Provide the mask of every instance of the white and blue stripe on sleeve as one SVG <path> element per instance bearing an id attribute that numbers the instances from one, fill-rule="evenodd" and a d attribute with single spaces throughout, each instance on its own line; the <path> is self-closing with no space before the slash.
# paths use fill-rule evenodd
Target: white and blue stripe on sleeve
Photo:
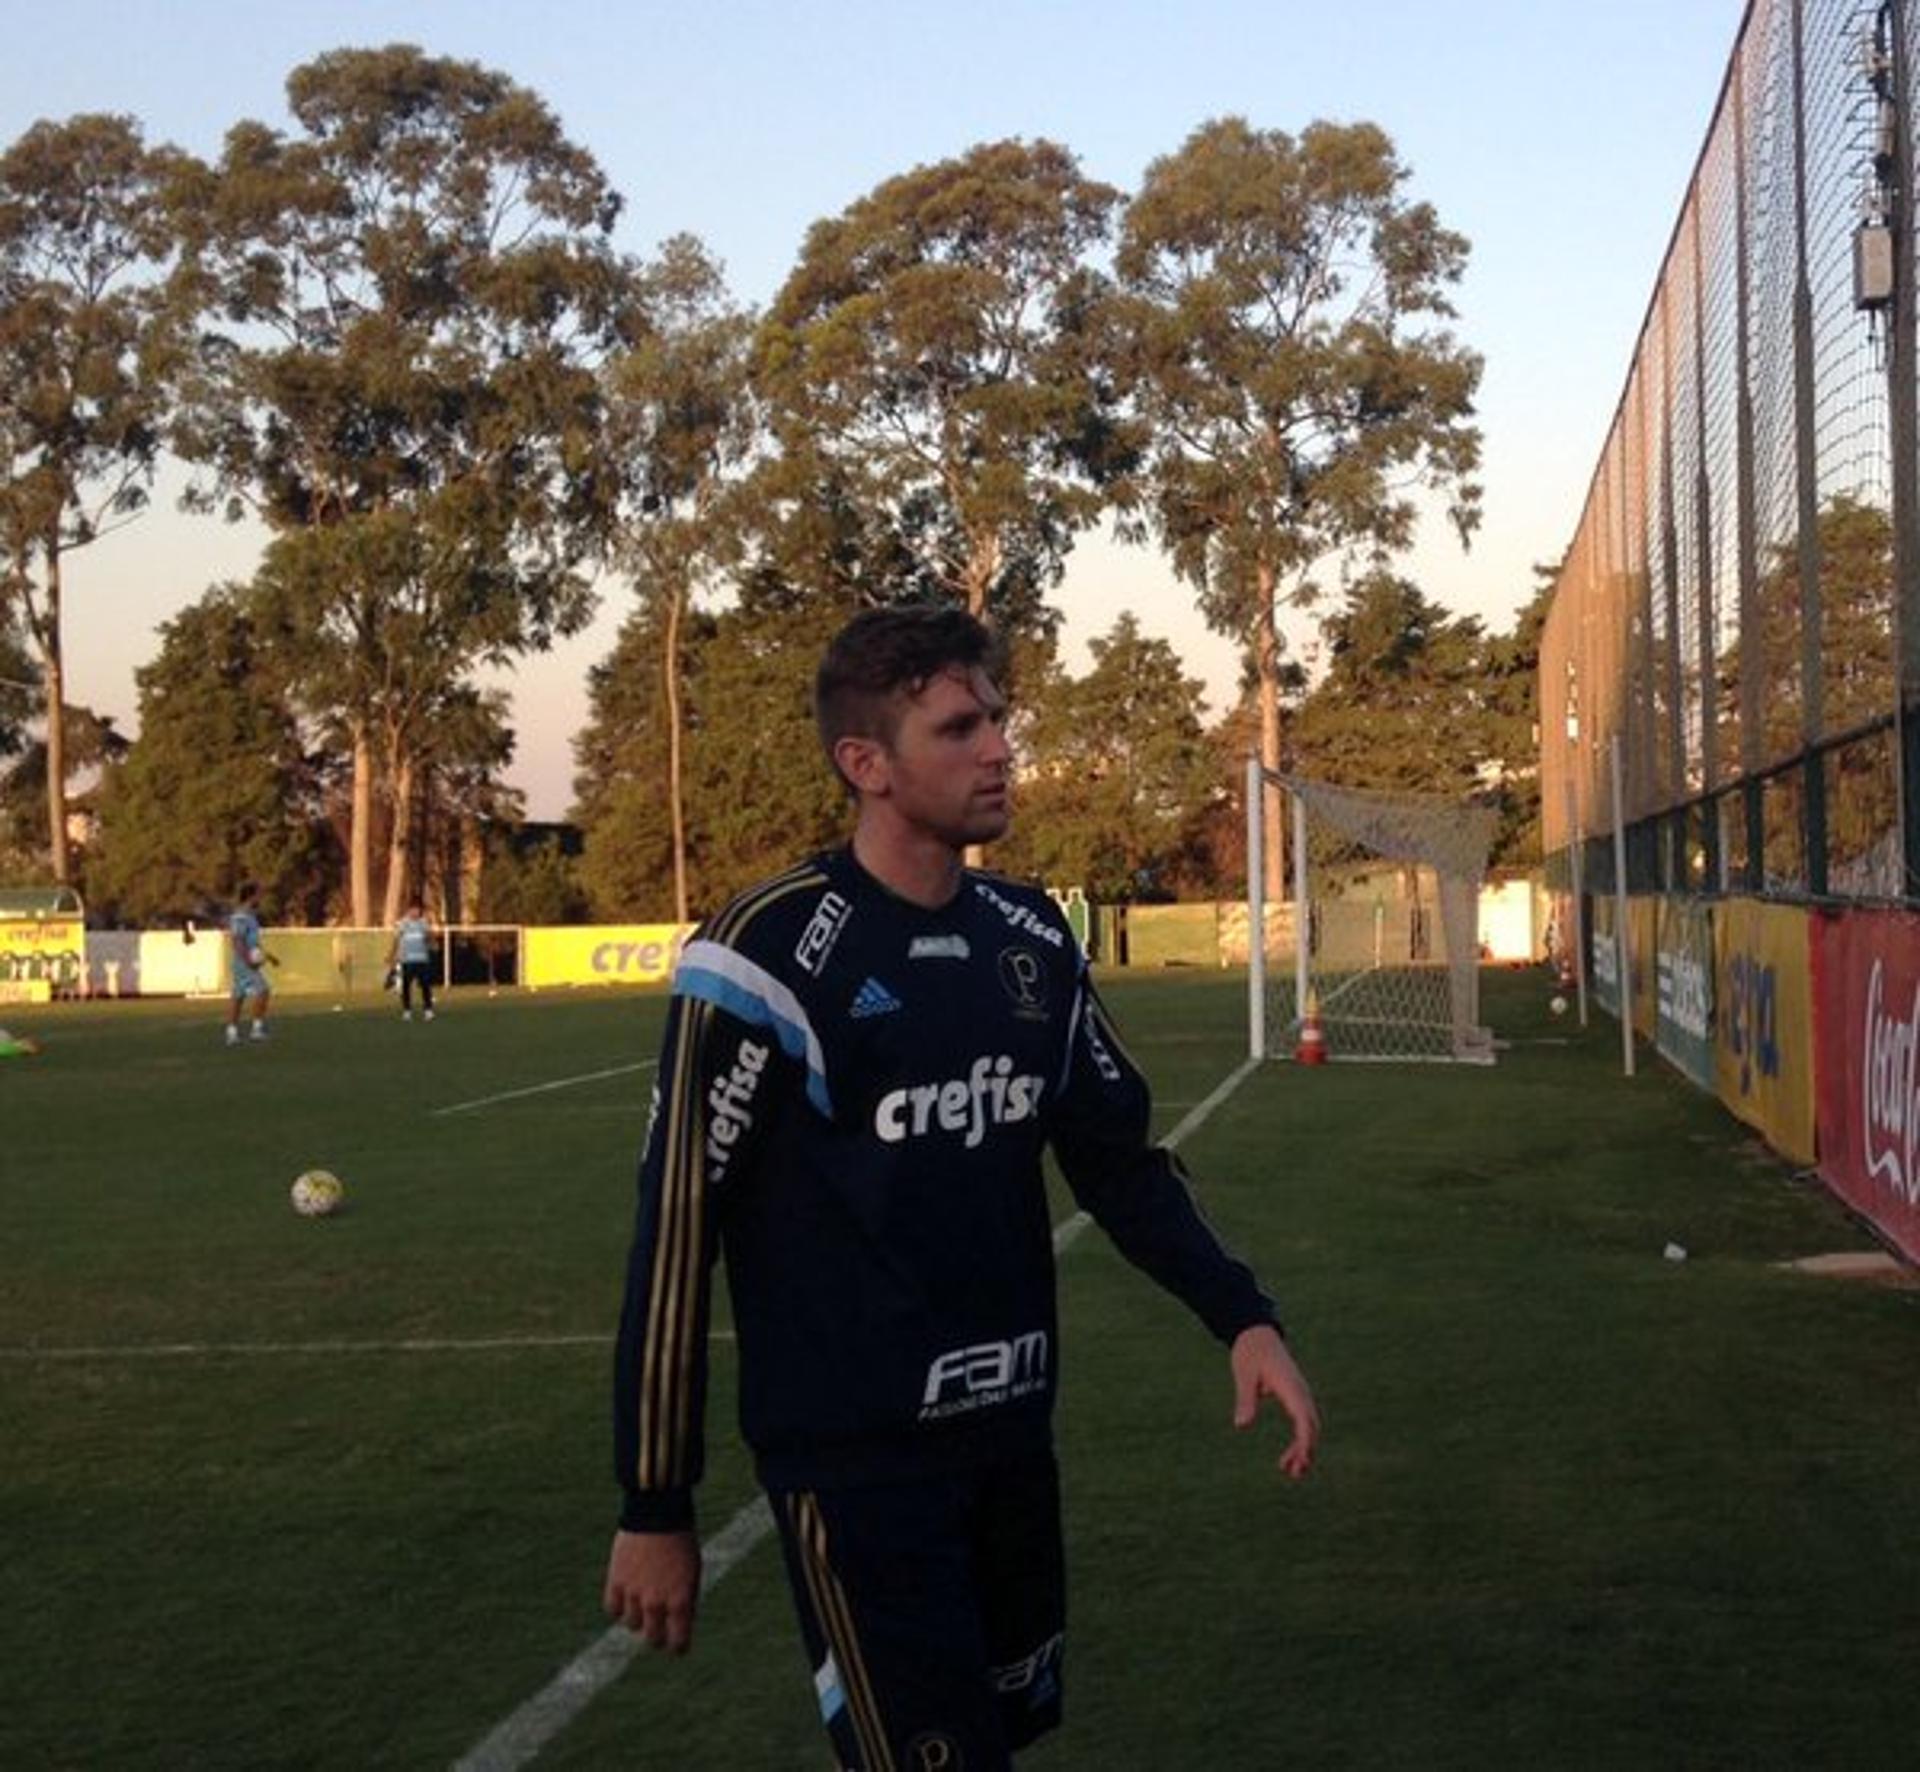
<path id="1" fill-rule="evenodd" d="M 749 1025 L 768 1029 L 788 1056 L 804 1064 L 807 1073 L 806 1090 L 810 1103 L 826 1118 L 832 1113 L 824 1066 L 824 1055 L 804 1007 L 788 986 L 736 950 L 711 940 L 689 941 L 681 952 L 672 987 L 675 995 L 706 1002 Z"/>

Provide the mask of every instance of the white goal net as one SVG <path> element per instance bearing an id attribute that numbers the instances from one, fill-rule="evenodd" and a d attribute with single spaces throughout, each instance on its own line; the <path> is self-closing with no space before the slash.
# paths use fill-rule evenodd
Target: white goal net
<path id="1" fill-rule="evenodd" d="M 1478 900 L 1497 817 L 1491 809 L 1470 803 L 1353 789 L 1270 772 L 1248 764 L 1250 1036 L 1254 1057 L 1296 1054 L 1307 1017 L 1314 1010 L 1327 1053 L 1332 1059 L 1492 1062 L 1492 1039 L 1479 1022 Z M 1275 788 L 1288 810 L 1287 894 L 1278 904 L 1265 903 L 1262 798 Z"/>

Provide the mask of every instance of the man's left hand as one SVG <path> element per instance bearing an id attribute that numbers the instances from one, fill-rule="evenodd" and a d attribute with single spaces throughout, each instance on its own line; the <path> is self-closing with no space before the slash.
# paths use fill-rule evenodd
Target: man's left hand
<path id="1" fill-rule="evenodd" d="M 1292 1438 L 1278 1461 L 1281 1470 L 1294 1480 L 1305 1476 L 1312 1466 L 1320 1434 L 1320 1417 L 1308 1382 L 1278 1332 L 1270 1324 L 1259 1324 L 1242 1331 L 1232 1344 L 1229 1357 L 1235 1386 L 1234 1427 L 1245 1430 L 1255 1422 L 1261 1396 L 1272 1397 L 1286 1413 L 1292 1423 Z"/>

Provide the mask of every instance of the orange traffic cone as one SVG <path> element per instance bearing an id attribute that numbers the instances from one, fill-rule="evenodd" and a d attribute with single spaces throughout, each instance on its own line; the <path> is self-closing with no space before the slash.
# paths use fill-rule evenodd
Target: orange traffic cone
<path id="1" fill-rule="evenodd" d="M 1310 987 L 1295 1054 L 1296 1063 L 1317 1065 L 1326 1063 L 1329 1055 L 1322 1027 L 1317 992 Z"/>

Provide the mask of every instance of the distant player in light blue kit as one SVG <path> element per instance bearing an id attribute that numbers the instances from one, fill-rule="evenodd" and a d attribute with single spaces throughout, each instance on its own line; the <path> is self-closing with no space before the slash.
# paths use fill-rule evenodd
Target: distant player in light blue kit
<path id="1" fill-rule="evenodd" d="M 230 990 L 225 1042 L 231 1047 L 240 1043 L 239 1024 L 243 1006 L 251 1005 L 251 1039 L 258 1041 L 267 1039 L 267 1019 L 270 1003 L 270 988 L 262 967 L 268 961 L 256 906 L 258 887 L 250 880 L 239 885 L 236 905 L 229 919 Z"/>
<path id="2" fill-rule="evenodd" d="M 412 992 L 417 985 L 421 994 L 425 1021 L 434 1019 L 433 988 L 432 927 L 417 896 L 410 904 L 407 913 L 396 925 L 388 959 L 389 967 L 398 964 L 404 1019 L 412 1020 Z"/>

